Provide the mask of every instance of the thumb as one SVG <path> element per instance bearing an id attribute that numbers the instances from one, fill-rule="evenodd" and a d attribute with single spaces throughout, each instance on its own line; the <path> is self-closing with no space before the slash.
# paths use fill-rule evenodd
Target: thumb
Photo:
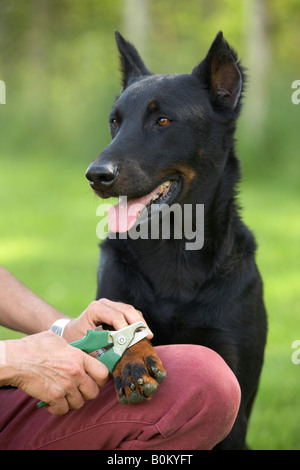
<path id="1" fill-rule="evenodd" d="M 105 384 L 108 378 L 109 374 L 109 372 L 106 366 L 101 362 L 95 358 L 85 353 L 84 358 L 84 367 L 86 372 L 90 377 L 94 379 L 94 380 L 101 389 Z"/>

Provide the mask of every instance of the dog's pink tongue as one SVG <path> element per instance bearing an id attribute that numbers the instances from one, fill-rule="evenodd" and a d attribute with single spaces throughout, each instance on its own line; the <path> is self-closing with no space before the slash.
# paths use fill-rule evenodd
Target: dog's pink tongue
<path id="1" fill-rule="evenodd" d="M 111 206 L 108 210 L 108 224 L 110 232 L 127 232 L 134 224 L 140 211 L 143 209 L 144 205 L 137 202 L 134 202 L 139 200 L 128 201 L 126 197 L 120 197 L 119 201 L 115 206 Z"/>
<path id="2" fill-rule="evenodd" d="M 108 210 L 108 227 L 111 232 L 127 232 L 135 223 L 138 216 L 141 211 L 158 191 L 160 187 L 158 187 L 149 194 L 140 198 L 132 199 L 128 199 L 124 196 L 119 198 L 118 202 L 115 206 L 111 206 Z"/>

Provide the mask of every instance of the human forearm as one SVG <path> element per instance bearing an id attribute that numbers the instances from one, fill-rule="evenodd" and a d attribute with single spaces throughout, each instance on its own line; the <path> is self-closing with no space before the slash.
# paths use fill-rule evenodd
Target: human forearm
<path id="1" fill-rule="evenodd" d="M 21 331 L 27 334 L 33 334 L 48 329 L 53 322 L 65 316 L 34 293 L 24 285 L 4 268 L 0 266 L 0 324 L 14 330 Z"/>

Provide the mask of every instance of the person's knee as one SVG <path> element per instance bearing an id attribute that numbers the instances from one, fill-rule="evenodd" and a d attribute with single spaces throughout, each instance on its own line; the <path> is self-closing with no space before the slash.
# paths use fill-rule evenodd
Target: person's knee
<path id="1" fill-rule="evenodd" d="M 235 421 L 240 406 L 241 392 L 239 384 L 234 374 L 222 358 L 214 351 L 205 347 L 194 345 L 173 345 L 160 348 L 158 352 L 167 370 L 167 378 L 163 386 L 171 386 L 171 390 L 175 395 L 174 400 L 170 400 L 176 407 L 175 423 L 178 427 L 189 428 L 190 437 L 194 434 L 194 443 L 199 442 L 200 448 L 208 449 L 213 447 L 228 435 Z"/>
<path id="2" fill-rule="evenodd" d="M 206 428 L 211 437 L 212 447 L 225 438 L 231 430 L 237 417 L 241 399 L 241 390 L 236 377 L 230 368 L 220 356 L 212 350 L 204 348 L 201 353 L 206 362 L 206 367 L 202 369 L 202 378 L 203 382 L 202 391 L 202 399 L 205 403 L 206 413 L 202 413 L 201 419 L 206 416 L 207 423 Z"/>
<path id="3" fill-rule="evenodd" d="M 207 365 L 205 373 L 207 382 L 205 392 L 207 401 L 215 405 L 219 404 L 219 407 L 229 410 L 232 410 L 233 415 L 237 413 L 239 408 L 241 396 L 241 390 L 237 379 L 233 372 L 223 359 L 215 352 L 206 348 L 205 357 Z"/>

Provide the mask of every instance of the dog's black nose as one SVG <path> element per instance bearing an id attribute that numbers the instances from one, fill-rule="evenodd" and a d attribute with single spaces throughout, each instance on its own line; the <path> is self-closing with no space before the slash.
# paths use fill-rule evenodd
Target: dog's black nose
<path id="1" fill-rule="evenodd" d="M 118 171 L 117 167 L 110 163 L 99 163 L 93 162 L 87 170 L 86 174 L 86 178 L 97 187 L 103 187 L 108 188 L 112 186 L 116 180 Z"/>

